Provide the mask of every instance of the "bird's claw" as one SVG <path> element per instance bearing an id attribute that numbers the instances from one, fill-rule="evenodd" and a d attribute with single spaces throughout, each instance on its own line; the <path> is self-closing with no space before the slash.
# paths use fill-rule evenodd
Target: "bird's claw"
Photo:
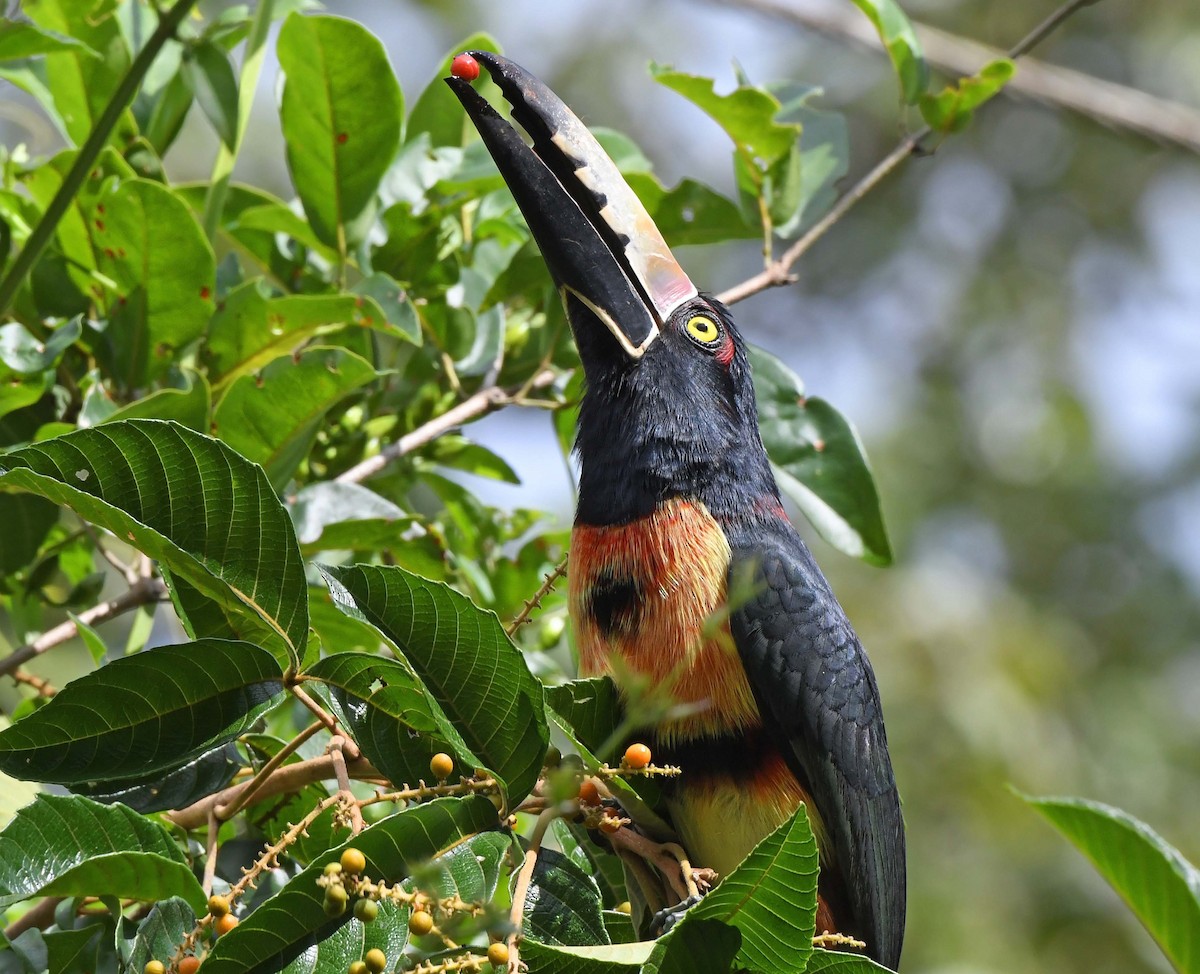
<path id="1" fill-rule="evenodd" d="M 695 894 L 670 907 L 665 908 L 655 913 L 651 921 L 650 930 L 652 936 L 656 937 L 664 935 L 670 931 L 682 918 L 686 911 L 700 902 L 702 898 L 702 894 Z"/>

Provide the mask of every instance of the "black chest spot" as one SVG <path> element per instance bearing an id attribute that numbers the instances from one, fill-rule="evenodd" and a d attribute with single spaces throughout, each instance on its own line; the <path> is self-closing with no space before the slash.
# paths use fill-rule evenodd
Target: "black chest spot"
<path id="1" fill-rule="evenodd" d="M 605 637 L 634 634 L 640 628 L 644 604 L 642 588 L 633 577 L 604 570 L 597 574 L 585 600 L 585 610 Z"/>

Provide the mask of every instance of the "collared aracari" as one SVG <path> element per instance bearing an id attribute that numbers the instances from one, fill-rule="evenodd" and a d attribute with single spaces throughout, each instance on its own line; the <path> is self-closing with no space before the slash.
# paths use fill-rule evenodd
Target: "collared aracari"
<path id="1" fill-rule="evenodd" d="M 489 71 L 532 141 L 530 146 L 463 78 L 448 79 L 506 180 L 560 291 L 586 376 L 575 447 L 581 462 L 578 507 L 571 540 L 569 579 L 571 615 L 584 674 L 633 674 L 669 687 L 674 699 L 688 706 L 653 727 L 653 754 L 685 769 L 666 797 L 672 821 L 694 862 L 726 875 L 769 833 L 805 803 L 820 849 L 818 929 L 861 937 L 869 956 L 893 969 L 899 965 L 905 919 L 904 830 L 875 679 L 865 652 L 813 557 L 787 518 L 759 431 L 746 347 L 725 306 L 697 290 L 674 258 L 649 215 L 592 134 L 549 88 L 518 65 L 493 53 L 468 52 Z"/>

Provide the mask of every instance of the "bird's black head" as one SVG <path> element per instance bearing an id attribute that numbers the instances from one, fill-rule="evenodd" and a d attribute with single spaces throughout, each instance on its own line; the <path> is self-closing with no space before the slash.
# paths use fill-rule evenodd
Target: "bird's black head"
<path id="1" fill-rule="evenodd" d="M 470 52 L 487 70 L 513 107 L 513 116 L 530 134 L 531 147 L 465 80 L 447 79 L 475 124 L 522 211 L 562 296 L 585 370 L 586 387 L 576 444 L 582 463 L 578 521 L 590 524 L 624 523 L 651 513 L 661 502 L 677 497 L 703 502 L 718 520 L 741 519 L 778 504 L 778 494 L 759 434 L 750 370 L 743 342 L 724 307 L 697 291 L 670 251 L 648 213 L 592 134 L 547 86 L 513 62 L 488 52 Z"/>

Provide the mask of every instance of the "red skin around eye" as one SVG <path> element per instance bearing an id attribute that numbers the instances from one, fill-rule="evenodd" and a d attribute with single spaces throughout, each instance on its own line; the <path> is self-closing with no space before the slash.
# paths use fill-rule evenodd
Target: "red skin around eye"
<path id="1" fill-rule="evenodd" d="M 732 360 L 734 353 L 734 345 L 731 336 L 726 334 L 722 345 L 715 355 L 716 360 L 724 366 L 728 366 Z"/>

